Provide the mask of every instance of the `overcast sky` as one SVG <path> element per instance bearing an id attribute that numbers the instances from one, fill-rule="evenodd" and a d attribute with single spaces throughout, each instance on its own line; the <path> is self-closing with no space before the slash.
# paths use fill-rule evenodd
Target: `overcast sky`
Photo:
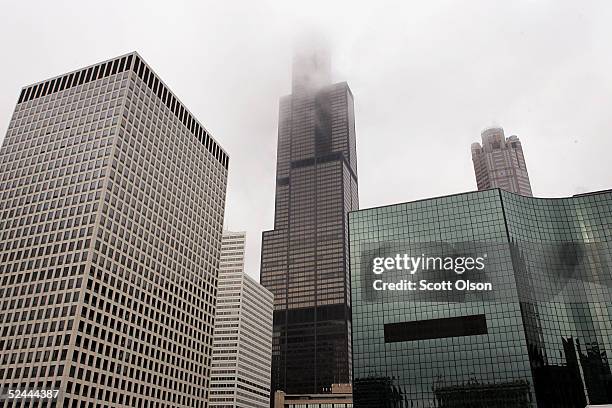
<path id="1" fill-rule="evenodd" d="M 612 1 L 561 1 L 557 0 L 376 2 L 334 1 L 123 1 L 3 1 L 0 16 L 0 141 L 3 137 L 22 86 L 134 50 L 138 51 L 230 154 L 230 168 L 225 227 L 248 232 L 247 273 L 258 277 L 261 232 L 273 226 L 275 162 L 279 97 L 290 92 L 292 48 L 296 38 L 315 31 L 329 38 L 335 81 L 347 81 L 355 96 L 360 208 L 414 200 L 476 189 L 469 144 L 480 139 L 480 130 L 494 124 L 521 138 L 534 195 L 547 197 L 612 188 Z"/>

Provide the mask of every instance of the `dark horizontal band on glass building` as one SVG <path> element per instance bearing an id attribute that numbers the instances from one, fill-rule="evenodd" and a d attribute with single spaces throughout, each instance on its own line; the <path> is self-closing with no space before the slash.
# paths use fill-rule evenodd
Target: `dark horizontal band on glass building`
<path id="1" fill-rule="evenodd" d="M 385 343 L 444 338 L 479 335 L 488 333 L 487 329 L 486 318 L 483 313 L 478 315 L 464 316 L 448 318 L 444 318 L 407 322 L 384 324 L 384 335 Z"/>

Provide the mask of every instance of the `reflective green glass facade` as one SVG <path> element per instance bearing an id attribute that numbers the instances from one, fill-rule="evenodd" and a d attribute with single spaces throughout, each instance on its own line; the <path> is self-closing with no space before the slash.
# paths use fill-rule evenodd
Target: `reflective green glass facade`
<path id="1" fill-rule="evenodd" d="M 352 294 L 354 404 L 356 408 L 377 407 L 582 407 L 588 404 L 612 403 L 612 377 L 608 360 L 612 345 L 612 191 L 558 199 L 542 199 L 520 196 L 494 189 L 351 212 L 349 216 L 350 255 Z M 463 298 L 429 299 L 407 293 L 371 292 L 369 253 L 373 245 L 386 245 L 391 242 L 412 245 L 435 242 L 450 245 L 469 242 L 478 243 L 489 252 L 487 277 L 497 285 L 496 292 L 488 296 L 467 295 Z"/>

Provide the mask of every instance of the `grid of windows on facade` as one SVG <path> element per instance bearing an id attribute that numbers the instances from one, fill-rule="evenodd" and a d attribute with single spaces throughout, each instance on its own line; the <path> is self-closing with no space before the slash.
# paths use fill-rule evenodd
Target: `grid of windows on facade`
<path id="1" fill-rule="evenodd" d="M 274 401 L 270 408 L 290 408 L 294 407 L 305 408 L 353 408 L 352 391 L 351 384 L 332 384 L 331 388 L 322 389 L 323 393 L 311 394 L 286 394 L 281 391 L 277 391 L 274 396 Z"/>
<path id="2" fill-rule="evenodd" d="M 294 403 L 290 403 L 286 404 L 284 408 L 353 408 L 353 403 Z"/>
<path id="3" fill-rule="evenodd" d="M 323 61 L 327 59 L 316 54 L 297 60 L 294 66 L 293 93 L 280 100 L 279 117 L 274 230 L 262 233 L 261 283 L 274 293 L 275 308 L 274 317 L 272 388 L 292 393 L 316 393 L 336 382 L 350 382 L 351 371 L 350 346 L 350 302 L 348 264 L 347 212 L 358 208 L 354 118 L 352 93 L 346 83 L 330 84 L 326 63 L 308 65 L 313 61 Z"/>
<path id="4" fill-rule="evenodd" d="M 210 407 L 221 408 L 247 407 L 254 408 L 268 408 L 270 404 L 270 382 L 272 335 L 273 294 L 244 273 L 244 263 L 246 236 L 244 232 L 224 231 L 221 249 L 213 346 L 213 353 L 209 397 Z"/>
<path id="5" fill-rule="evenodd" d="M 609 363 L 612 335 L 612 191 L 560 199 L 536 199 L 494 189 L 358 211 L 350 214 L 350 240 L 353 304 L 354 407 L 531 407 L 550 408 L 612 403 L 612 376 Z M 418 256 L 433 242 L 455 251 L 469 243 L 475 254 L 487 254 L 484 275 L 493 285 L 493 292 L 462 294 L 459 299 L 448 293 L 435 298 L 421 292 L 372 290 L 373 274 L 372 259 L 376 256 L 419 248 Z M 416 279 L 428 279 L 429 274 Z"/>
<path id="6" fill-rule="evenodd" d="M 209 375 L 218 260 L 220 249 L 227 174 L 227 156 L 137 54 L 133 53 L 23 89 L 0 152 L 0 384 L 3 389 L 58 389 L 58 397 L 39 406 L 88 407 L 148 406 L 152 407 L 205 406 Z M 22 406 L 20 400 L 5 401 L 6 406 Z"/>
<path id="7" fill-rule="evenodd" d="M 506 139 L 503 128 L 488 128 L 481 133 L 482 145 L 477 142 L 472 144 L 471 148 L 472 158 L 478 190 L 484 190 L 494 188 L 498 188 L 521 195 L 532 196 L 532 192 L 524 155 L 521 143 L 518 137 L 513 135 Z"/>

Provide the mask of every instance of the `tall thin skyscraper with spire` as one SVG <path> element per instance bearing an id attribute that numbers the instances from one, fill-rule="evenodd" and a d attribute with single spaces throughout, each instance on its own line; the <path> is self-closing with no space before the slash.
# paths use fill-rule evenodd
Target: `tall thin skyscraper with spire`
<path id="1" fill-rule="evenodd" d="M 347 220 L 347 212 L 358 209 L 358 192 L 353 96 L 346 82 L 332 84 L 330 56 L 328 50 L 312 48 L 296 52 L 293 63 L 292 94 L 281 98 L 279 112 L 275 214 L 274 229 L 262 234 L 261 283 L 274 293 L 274 328 L 272 374 L 272 391 L 282 390 L 288 393 L 317 393 L 335 383 L 347 383 L 351 381 L 351 323 Z"/>

